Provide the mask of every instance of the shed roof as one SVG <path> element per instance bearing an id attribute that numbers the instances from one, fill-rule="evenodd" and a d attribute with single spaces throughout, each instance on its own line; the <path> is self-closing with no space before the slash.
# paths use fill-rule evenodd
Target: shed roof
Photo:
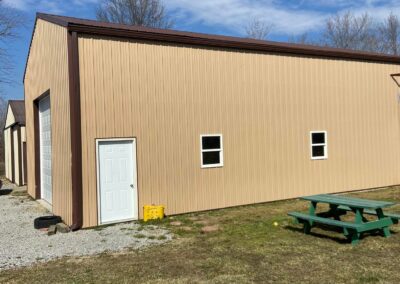
<path id="1" fill-rule="evenodd" d="M 24 100 L 9 100 L 9 104 L 11 108 L 15 118 L 15 122 L 19 124 L 25 125 L 25 104 Z"/>
<path id="2" fill-rule="evenodd" d="M 37 18 L 65 27 L 70 31 L 87 34 L 91 34 L 156 41 L 163 42 L 187 44 L 248 50 L 261 52 L 280 53 L 294 55 L 309 56 L 345 59 L 363 61 L 382 62 L 396 64 L 400 64 L 400 57 L 391 55 L 376 53 L 333 48 L 299 44 L 277 42 L 225 36 L 204 34 L 152 28 L 109 23 L 77 18 L 38 13 Z"/>

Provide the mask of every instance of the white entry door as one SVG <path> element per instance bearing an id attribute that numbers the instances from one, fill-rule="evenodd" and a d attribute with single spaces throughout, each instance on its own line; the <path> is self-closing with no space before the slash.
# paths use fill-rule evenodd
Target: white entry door
<path id="1" fill-rule="evenodd" d="M 111 223 L 138 219 L 138 211 L 136 165 L 136 139 L 128 140 L 98 140 L 97 159 L 98 170 L 99 212 L 99 220 L 100 224 Z"/>
<path id="2" fill-rule="evenodd" d="M 40 172 L 41 178 L 40 182 L 41 188 L 41 198 L 50 204 L 52 204 L 52 165 L 51 161 L 52 157 L 51 140 L 51 122 L 50 101 L 50 97 L 48 96 L 43 99 L 39 101 L 39 119 L 40 153 Z"/>

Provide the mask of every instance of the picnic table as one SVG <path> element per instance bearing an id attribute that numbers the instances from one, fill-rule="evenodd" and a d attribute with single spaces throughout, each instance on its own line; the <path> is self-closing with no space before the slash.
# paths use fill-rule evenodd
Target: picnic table
<path id="1" fill-rule="evenodd" d="M 354 245 L 358 243 L 362 233 L 380 230 L 386 238 L 390 236 L 390 226 L 399 222 L 400 214 L 396 214 L 383 212 L 383 209 L 396 204 L 392 202 L 371 200 L 351 197 L 325 194 L 302 197 L 301 199 L 310 201 L 309 213 L 293 212 L 287 214 L 295 218 L 297 222 L 304 224 L 304 233 L 309 234 L 314 224 L 316 223 L 328 225 L 343 229 L 343 233 L 351 242 Z M 322 203 L 329 204 L 329 210 L 325 212 L 316 213 L 317 203 Z M 349 212 L 353 212 L 355 217 L 353 222 L 342 221 L 341 216 L 345 215 Z M 371 215 L 377 217 L 369 221 L 364 215 Z"/>

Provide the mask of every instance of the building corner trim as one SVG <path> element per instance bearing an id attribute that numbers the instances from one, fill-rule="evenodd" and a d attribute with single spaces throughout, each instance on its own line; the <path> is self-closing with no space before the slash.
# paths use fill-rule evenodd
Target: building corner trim
<path id="1" fill-rule="evenodd" d="M 83 205 L 82 182 L 82 156 L 81 123 L 80 87 L 79 64 L 78 36 L 77 32 L 67 30 L 68 58 L 69 91 L 70 109 L 71 155 L 71 169 L 72 191 L 72 222 L 71 229 L 75 231 L 83 227 Z"/>

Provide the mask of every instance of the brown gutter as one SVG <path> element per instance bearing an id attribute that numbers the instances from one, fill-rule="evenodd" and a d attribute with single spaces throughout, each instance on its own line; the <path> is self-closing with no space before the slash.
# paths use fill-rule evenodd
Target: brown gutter
<path id="1" fill-rule="evenodd" d="M 137 30 L 132 30 L 99 26 L 93 26 L 70 23 L 67 29 L 85 34 L 123 38 L 161 42 L 176 44 L 194 45 L 217 48 L 223 48 L 244 50 L 256 52 L 260 52 L 280 54 L 285 54 L 295 56 L 306 56 L 328 58 L 354 60 L 373 62 L 380 62 L 394 64 L 400 64 L 400 58 L 396 56 L 340 49 L 303 45 L 297 45 L 286 43 L 272 42 L 249 39 L 236 38 L 232 37 L 204 35 L 199 34 L 167 31 L 160 32 Z"/>
<path id="2" fill-rule="evenodd" d="M 67 41 L 68 47 L 68 61 L 69 83 L 70 116 L 71 153 L 71 167 L 72 189 L 72 223 L 71 230 L 77 230 L 81 228 L 83 224 L 82 178 L 82 152 L 81 145 L 82 147 L 81 134 L 81 117 L 80 94 L 79 62 L 78 37 L 77 32 L 68 31 Z"/>
<path id="3" fill-rule="evenodd" d="M 69 17 L 38 13 L 37 14 L 35 25 L 39 19 L 67 28 L 70 31 L 87 34 L 144 40 L 163 42 L 178 44 L 185 44 L 209 47 L 237 49 L 259 52 L 286 54 L 297 56 L 305 56 L 354 60 L 372 62 L 379 62 L 393 64 L 400 64 L 400 57 L 390 55 L 359 51 L 318 46 L 296 44 L 257 40 L 235 37 L 187 32 L 142 27 L 102 22 Z M 25 76 L 27 63 L 26 63 L 23 81 L 25 80 Z M 32 35 L 31 44 L 35 29 L 34 27 Z"/>
<path id="4" fill-rule="evenodd" d="M 279 53 L 295 55 L 358 60 L 365 61 L 383 62 L 396 64 L 400 64 L 400 57 L 384 54 L 360 51 L 308 45 L 258 40 L 227 36 L 205 34 L 152 28 L 135 26 L 101 22 L 70 17 L 59 16 L 39 13 L 37 17 L 46 21 L 68 28 L 68 30 L 86 34 L 117 37 L 173 43 L 205 46 L 210 47 L 240 49 L 259 52 Z"/>

